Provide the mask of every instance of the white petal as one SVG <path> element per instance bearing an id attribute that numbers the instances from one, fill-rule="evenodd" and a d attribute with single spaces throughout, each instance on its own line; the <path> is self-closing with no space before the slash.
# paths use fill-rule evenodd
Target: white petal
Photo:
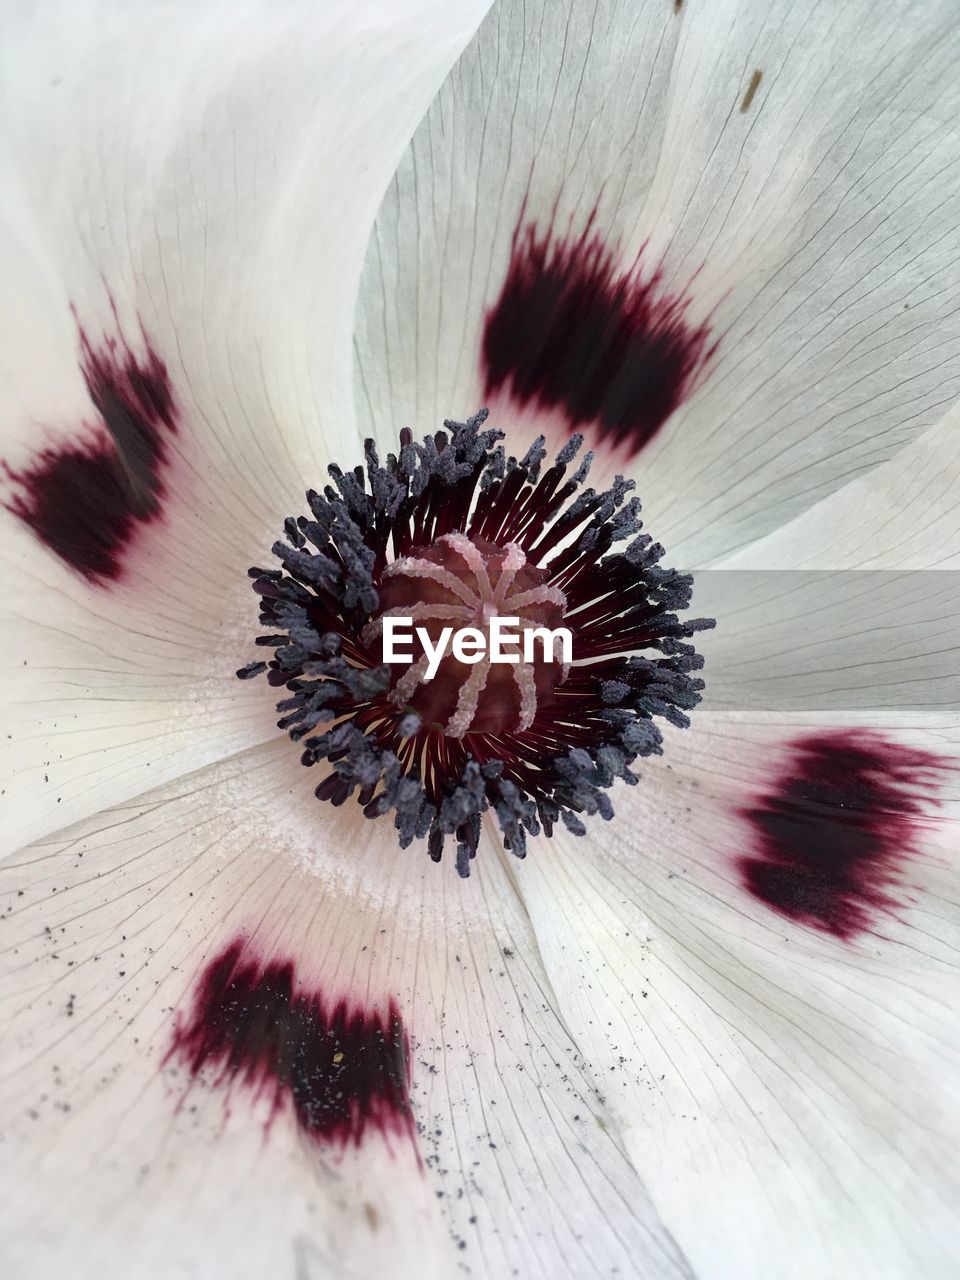
<path id="1" fill-rule="evenodd" d="M 364 823 L 353 803 L 338 811 L 314 801 L 290 744 L 276 743 L 169 785 L 22 852 L 0 869 L 5 914 L 2 1003 L 7 1031 L 2 1093 L 8 1143 L 0 1202 L 19 1275 L 129 1276 L 131 1256 L 142 1275 L 261 1276 L 284 1268 L 314 1275 L 451 1276 L 461 1263 L 481 1277 L 627 1275 L 660 1279 L 687 1275 L 682 1258 L 658 1222 L 572 1040 L 556 1014 L 529 922 L 495 853 L 483 859 L 468 883 L 427 861 L 422 846 L 400 853 L 387 823 Z M 197 978 L 207 964 L 238 936 L 261 962 L 292 960 L 302 989 L 368 1012 L 396 1001 L 411 1041 L 412 1097 L 422 1168 L 409 1137 L 370 1135 L 343 1153 L 298 1131 L 288 1100 L 269 1126 L 270 1102 L 234 1078 L 231 1090 L 214 1082 L 220 1058 L 191 1086 L 183 1060 L 164 1061 L 179 1017 L 189 1023 Z M 275 1030 L 264 1010 L 263 1040 Z"/>
<path id="2" fill-rule="evenodd" d="M 707 662 L 707 703 L 711 708 L 744 711 L 897 711 L 906 723 L 919 714 L 950 714 L 960 708 L 959 587 L 952 566 L 958 555 L 957 485 L 960 480 L 960 455 L 956 441 L 959 414 L 954 410 L 896 457 L 837 491 L 780 529 L 695 577 L 696 610 L 717 618 L 717 630 L 703 636 L 701 646 Z"/>
<path id="3" fill-rule="evenodd" d="M 894 458 L 848 484 L 774 532 L 721 562 L 720 569 L 754 569 L 878 570 L 952 570 L 960 563 L 960 521 L 957 513 L 960 484 L 960 409 L 955 408 Z"/>
<path id="4" fill-rule="evenodd" d="M 267 736 L 270 710 L 235 682 L 232 672 L 255 656 L 248 645 L 256 608 L 245 570 L 263 559 L 308 485 L 322 485 L 331 458 L 358 450 L 350 386 L 352 313 L 364 246 L 378 201 L 410 133 L 484 9 L 483 0 L 429 0 L 308 3 L 102 4 L 66 1 L 6 13 L 0 269 L 7 286 L 0 344 L 4 406 L 0 455 L 15 474 L 29 471 L 43 448 L 75 450 L 107 435 L 78 366 L 78 325 L 95 351 L 113 340 L 120 363 L 147 360 L 147 345 L 166 369 L 175 406 L 175 428 L 155 428 L 167 459 L 153 469 L 163 490 L 151 519 L 135 519 L 118 547 L 116 572 L 84 577 L 38 541 L 7 509 L 1 510 L 5 662 L 8 668 L 1 772 L 16 777 L 2 831 L 14 845 Z M 70 547 L 106 529 L 117 510 L 97 501 L 86 480 L 50 494 L 52 516 L 67 523 Z M 4 476 L 2 498 L 14 504 L 24 489 Z M 123 465 L 137 471 L 128 433 Z"/>
<path id="5" fill-rule="evenodd" d="M 762 570 L 708 569 L 695 574 L 695 612 L 717 619 L 716 629 L 698 638 L 698 648 L 705 658 L 704 704 L 713 710 L 836 713 L 879 710 L 900 714 L 906 724 L 917 715 L 960 713 L 960 582 L 955 571 L 879 570 L 795 571 L 787 560 L 787 566 Z"/>
<path id="6" fill-rule="evenodd" d="M 955 729 L 895 725 L 886 735 L 907 750 L 933 751 L 944 760 L 940 804 L 914 831 L 895 910 L 880 913 L 869 930 L 846 940 L 778 914 L 743 890 L 737 862 L 750 848 L 751 828 L 741 813 L 790 765 L 789 740 L 825 729 L 810 717 L 745 721 L 701 715 L 695 732 L 671 736 L 665 760 L 647 763 L 640 787 L 618 797 L 618 814 L 608 831 L 577 841 L 561 832 L 551 844 L 533 849 L 518 878 L 565 1021 L 581 1045 L 657 1208 L 698 1277 L 950 1275 L 959 1227 L 955 1151 L 960 1129 L 955 1083 L 960 1044 L 956 1021 L 958 920 L 954 853 L 960 816 Z M 850 818 L 835 810 L 815 820 L 840 826 Z"/>
<path id="7" fill-rule="evenodd" d="M 958 398 L 960 202 L 954 177 L 958 162 L 957 26 L 952 5 L 931 3 L 905 20 L 899 3 L 828 3 L 813 14 L 794 5 L 749 3 L 534 5 L 505 0 L 490 15 L 418 130 L 378 217 L 362 288 L 358 343 L 359 384 L 369 423 L 385 437 L 389 422 L 429 424 L 468 412 L 488 397 L 481 365 L 484 314 L 500 297 L 516 226 L 525 219 L 578 233 L 596 204 L 595 226 L 624 272 L 642 250 L 641 275 L 662 267 L 661 292 L 689 294 L 691 323 L 706 322 L 719 346 L 706 374 L 635 461 L 652 529 L 688 563 L 702 563 L 760 536 L 902 448 Z M 566 371 L 557 344 L 581 329 L 547 302 L 511 328 L 517 363 L 526 368 L 545 341 L 554 343 L 550 374 L 582 391 L 589 378 Z M 494 413 L 517 441 L 540 428 L 559 438 L 569 433 L 568 397 L 545 395 L 546 404 L 493 399 Z M 618 393 L 635 409 L 664 386 L 659 366 L 631 392 L 640 362 L 624 360 Z M 594 324 L 592 349 L 600 361 L 607 340 Z M 756 71 L 763 77 L 746 103 Z M 596 414 L 585 426 L 596 437 Z"/>

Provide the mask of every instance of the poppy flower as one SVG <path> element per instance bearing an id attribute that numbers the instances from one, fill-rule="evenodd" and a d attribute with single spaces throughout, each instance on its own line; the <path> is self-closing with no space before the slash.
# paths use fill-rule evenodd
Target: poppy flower
<path id="1" fill-rule="evenodd" d="M 947 4 L 580 3 L 395 0 L 112 5 L 63 1 L 5 14 L 2 528 L 4 694 L 2 806 L 4 1255 L 14 1276 L 676 1276 L 947 1276 L 956 1253 L 957 645 L 958 154 L 957 17 Z M 440 662 L 435 676 L 381 662 L 385 617 L 468 624 L 511 606 L 525 627 L 570 625 L 573 661 Z"/>

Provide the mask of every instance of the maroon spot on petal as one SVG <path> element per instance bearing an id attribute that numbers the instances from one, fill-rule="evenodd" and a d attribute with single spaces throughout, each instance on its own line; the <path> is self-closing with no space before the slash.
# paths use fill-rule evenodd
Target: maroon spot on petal
<path id="1" fill-rule="evenodd" d="M 938 784 L 951 765 L 931 753 L 903 746 L 872 732 L 844 731 L 807 736 L 791 745 L 792 764 L 754 805 L 740 811 L 753 827 L 756 855 L 739 859 L 738 866 L 748 892 L 782 915 L 845 940 L 872 928 L 877 913 L 901 906 L 896 895 L 905 862 L 919 853 L 917 836 Z"/>
<path id="2" fill-rule="evenodd" d="M 176 408 L 167 369 L 144 335 L 144 353 L 138 356 L 123 341 L 111 337 L 96 348 L 80 330 L 80 367 L 97 416 L 84 424 L 84 435 L 77 442 L 42 448 L 24 468 L 2 467 L 15 489 L 4 505 L 30 527 L 45 545 L 89 581 L 100 584 L 121 578 L 124 556 L 139 526 L 158 518 L 165 491 L 161 477 L 167 458 L 167 435 L 176 431 Z"/>
<path id="3" fill-rule="evenodd" d="M 592 216 L 580 238 L 563 238 L 524 221 L 522 214 L 514 233 L 510 264 L 499 298 L 486 314 L 482 353 L 486 396 L 504 391 L 521 407 L 560 411 L 571 429 L 593 427 L 603 441 L 636 454 L 650 441 L 697 384 L 717 348 L 706 324 L 694 325 L 687 320 L 689 297 L 664 291 L 661 271 L 644 272 L 641 253 L 628 268 L 620 268 L 614 252 L 594 229 Z"/>
<path id="4" fill-rule="evenodd" d="M 263 961 L 251 955 L 248 943 L 236 939 L 206 966 L 198 981 L 189 1015 L 178 1015 L 167 1060 L 175 1059 L 185 1066 L 194 1080 L 201 1077 L 216 1086 L 242 1085 L 252 1097 L 268 1096 L 272 1104 L 268 1122 L 289 1105 L 300 1129 L 315 1141 L 341 1150 L 357 1144 L 370 1132 L 414 1138 L 414 1124 L 409 1095 L 410 1080 L 408 1043 L 399 1013 L 392 1001 L 384 1012 L 355 1006 L 345 999 L 331 999 L 320 991 L 304 989 L 297 983 L 293 960 Z"/>

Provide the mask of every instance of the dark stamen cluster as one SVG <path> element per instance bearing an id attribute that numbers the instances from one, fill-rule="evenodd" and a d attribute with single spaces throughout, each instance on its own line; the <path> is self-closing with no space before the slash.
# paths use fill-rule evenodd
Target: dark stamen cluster
<path id="1" fill-rule="evenodd" d="M 457 838 L 457 871 L 465 877 L 476 851 L 484 813 L 494 811 L 507 850 L 525 857 L 527 834 L 551 833 L 558 820 L 578 836 L 586 831 L 581 816 L 613 817 L 608 790 L 616 778 L 635 785 L 634 760 L 663 751 L 657 717 L 686 728 L 688 711 L 700 701 L 702 659 L 688 639 L 713 620 L 680 621 L 677 613 L 690 605 L 692 578 L 658 566 L 664 549 L 643 532 L 632 482 L 619 477 L 605 493 L 583 487 L 592 454 L 568 475 L 583 438 L 573 437 L 545 471 L 542 436 L 522 460 L 505 456 L 501 432 L 485 427 L 485 409 L 465 423 L 444 422 L 445 429 L 416 444 L 409 429 L 401 432 L 399 452 L 380 464 L 374 442 L 366 442 L 366 465 L 347 472 L 331 465 L 332 485 L 306 494 L 312 517 L 287 518 L 285 539 L 271 548 L 283 568 L 249 570 L 261 602 L 260 622 L 270 630 L 255 643 L 275 650 L 271 661 L 252 663 L 237 673 L 242 679 L 267 671 L 270 684 L 287 687 L 278 725 L 303 746 L 302 763 L 329 762 L 333 769 L 316 789 L 317 796 L 339 805 L 355 794 L 368 818 L 393 813 L 401 847 L 426 837 L 430 858 L 439 862 L 446 835 Z M 379 609 L 381 577 L 387 565 L 451 532 L 501 547 L 515 544 L 566 598 L 564 624 L 573 632 L 573 660 L 527 728 L 495 733 L 468 732 L 456 738 L 390 698 L 391 670 L 361 637 Z"/>

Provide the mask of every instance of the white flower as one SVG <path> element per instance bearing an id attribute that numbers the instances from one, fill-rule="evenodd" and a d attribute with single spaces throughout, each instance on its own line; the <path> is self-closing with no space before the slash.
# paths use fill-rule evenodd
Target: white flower
<path id="1" fill-rule="evenodd" d="M 330 1276 L 947 1277 L 957 1258 L 957 601 L 960 363 L 957 24 L 952 4 L 549 1 L 367 0 L 49 2 L 4 14 L 2 561 L 4 704 L 2 739 L 3 1256 L 15 1277 Z M 398 844 L 391 820 L 318 803 L 263 684 L 233 678 L 254 657 L 255 605 L 247 576 L 332 463 L 354 468 L 370 435 L 385 456 L 404 427 L 422 436 L 485 405 L 518 454 L 542 431 L 552 453 L 580 429 L 603 476 L 632 475 L 650 531 L 695 578 L 695 610 L 719 619 L 703 644 L 708 694 L 689 731 L 665 730 L 666 754 L 641 761 L 639 786 L 614 788 L 615 819 L 532 839 L 522 863 L 486 828 L 468 880 Z"/>

